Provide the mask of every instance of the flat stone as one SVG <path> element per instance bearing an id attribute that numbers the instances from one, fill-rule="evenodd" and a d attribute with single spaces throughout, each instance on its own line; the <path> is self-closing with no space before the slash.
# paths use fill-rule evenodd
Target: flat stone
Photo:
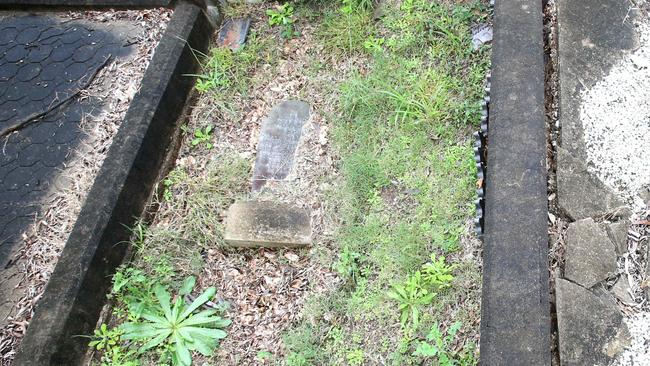
<path id="1" fill-rule="evenodd" d="M 614 211 L 624 205 L 621 199 L 608 188 L 596 177 L 588 171 L 586 165 L 580 160 L 575 158 L 565 149 L 558 147 L 557 152 L 557 171 L 558 203 L 561 210 L 572 219 L 577 221 L 586 218 L 599 216 Z"/>
<path id="2" fill-rule="evenodd" d="M 576 157 L 584 161 L 586 157 L 582 124 L 580 118 L 581 91 L 595 85 L 626 52 L 622 51 L 635 49 L 637 42 L 633 26 L 633 15 L 628 2 L 619 0 L 557 0 L 557 6 L 559 73 L 559 118 L 562 124 L 561 139 L 563 147 Z"/>
<path id="3" fill-rule="evenodd" d="M 254 192 L 261 190 L 268 180 L 283 180 L 290 173 L 293 163 L 295 152 L 301 136 L 304 123 L 310 118 L 310 105 L 301 101 L 284 101 L 272 109 L 269 116 L 263 121 L 261 129 L 252 181 L 252 188 Z"/>
<path id="4" fill-rule="evenodd" d="M 614 245 L 608 237 L 606 232 L 597 224 L 591 218 L 575 222 L 570 224 L 567 230 L 565 244 L 566 242 L 566 252 L 565 277 L 570 280 L 586 288 L 590 288 L 615 273 L 617 269 L 616 260 L 617 257 L 614 249 Z"/>
<path id="5" fill-rule="evenodd" d="M 605 224 L 604 226 L 611 241 L 615 244 L 616 252 L 618 255 L 622 255 L 628 251 L 627 242 L 627 234 L 630 223 L 629 221 L 623 220 L 624 221 L 613 222 L 615 223 Z"/>
<path id="6" fill-rule="evenodd" d="M 634 300 L 630 294 L 630 288 L 629 284 L 625 275 L 621 275 L 610 291 L 614 296 L 620 300 L 625 303 L 634 303 Z"/>
<path id="7" fill-rule="evenodd" d="M 251 202 L 237 202 L 230 207 L 227 214 L 224 237 L 225 242 L 230 246 L 239 247 L 299 247 L 311 245 L 311 231 L 310 214 L 308 210 L 283 203 L 249 201 Z"/>
<path id="8" fill-rule="evenodd" d="M 218 44 L 223 47 L 228 47 L 234 51 L 238 50 L 245 43 L 249 30 L 251 22 L 251 18 L 241 18 L 237 19 L 230 19 L 226 21 L 221 28 L 218 35 Z"/>
<path id="9" fill-rule="evenodd" d="M 606 366 L 630 343 L 628 327 L 623 322 L 623 317 L 613 300 L 601 294 L 597 295 L 587 289 L 563 279 L 557 278 L 556 283 L 556 299 L 559 341 L 560 361 L 562 366 L 580 366 L 589 365 Z"/>

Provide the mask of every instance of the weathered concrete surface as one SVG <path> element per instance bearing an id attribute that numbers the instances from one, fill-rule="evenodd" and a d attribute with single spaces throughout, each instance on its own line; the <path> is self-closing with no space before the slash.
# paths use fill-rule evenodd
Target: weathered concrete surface
<path id="1" fill-rule="evenodd" d="M 311 222 L 309 210 L 281 203 L 269 202 L 239 202 L 232 205 L 228 210 L 225 227 L 224 239 L 227 244 L 237 247 L 298 247 L 311 245 Z"/>
<path id="2" fill-rule="evenodd" d="M 80 126 L 87 113 L 100 114 L 104 106 L 101 99 L 92 96 L 80 98 L 78 93 L 94 82 L 94 77 L 110 58 L 122 58 L 130 54 L 133 49 L 129 35 L 134 32 L 133 26 L 128 27 L 119 23 L 110 25 L 66 20 L 51 16 L 17 15 L 0 18 L 0 138 L 2 145 L 0 152 L 0 268 L 4 269 L 13 254 L 20 250 L 22 241 L 21 235 L 34 220 L 34 216 L 41 210 L 41 202 L 61 171 L 67 164 L 83 133 Z"/>
<path id="3" fill-rule="evenodd" d="M 558 147 L 557 152 L 557 178 L 558 204 L 561 210 L 573 220 L 580 220 L 586 218 L 599 216 L 611 212 L 624 205 L 621 199 L 617 196 L 596 177 L 588 171 L 586 165 L 563 148 Z"/>
<path id="4" fill-rule="evenodd" d="M 584 148 L 583 132 L 579 114 L 580 91 L 593 85 L 604 76 L 621 56 L 623 50 L 631 50 L 637 45 L 631 21 L 624 21 L 634 14 L 630 9 L 630 2 L 623 0 L 557 0 L 559 75 L 560 92 L 559 117 L 562 127 L 561 132 L 562 147 L 580 160 L 586 161 L 586 154 Z"/>
<path id="5" fill-rule="evenodd" d="M 302 127 L 309 118 L 310 114 L 310 106 L 303 101 L 284 101 L 273 108 L 268 117 L 263 121 L 260 133 L 252 182 L 252 191 L 258 191 L 265 185 L 268 180 L 282 180 L 290 173 L 293 163 L 295 152 L 302 134 Z"/>
<path id="6" fill-rule="evenodd" d="M 229 48 L 234 51 L 237 51 L 245 43 L 251 23 L 251 18 L 240 18 L 238 19 L 231 19 L 226 21 L 219 32 L 217 40 L 220 46 Z"/>
<path id="7" fill-rule="evenodd" d="M 556 283 L 556 297 L 559 341 L 560 361 L 562 366 L 607 366 L 617 354 L 621 352 L 629 342 L 629 333 L 622 316 L 614 301 L 601 293 L 597 295 L 587 289 L 563 279 L 557 278 Z"/>
<path id="8" fill-rule="evenodd" d="M 492 79 L 490 110 L 488 170 L 486 180 L 485 227 L 480 356 L 482 365 L 547 365 L 551 364 L 550 315 L 547 256 L 548 252 L 546 154 L 546 128 L 544 116 L 544 68 L 542 16 L 542 1 L 522 0 L 497 0 L 494 9 L 494 38 L 492 52 Z"/>
<path id="9" fill-rule="evenodd" d="M 88 339 L 78 336 L 91 334 L 96 325 L 116 268 L 123 260 L 131 233 L 129 229 L 141 214 L 153 190 L 168 146 L 173 134 L 178 131 L 178 123 L 186 98 L 194 86 L 194 79 L 185 75 L 198 71 L 198 63 L 192 50 L 206 52 L 211 32 L 209 24 L 198 7 L 185 2 L 179 2 L 143 78 L 139 92 L 134 97 L 87 198 L 33 317 L 14 361 L 15 365 L 27 366 L 38 365 L 79 365 L 87 349 Z"/>
<path id="10" fill-rule="evenodd" d="M 586 288 L 590 288 L 600 282 L 604 280 L 609 276 L 615 274 L 617 269 L 614 245 L 610 240 L 606 233 L 599 225 L 590 218 L 576 222 L 570 224 L 567 230 L 565 244 L 566 244 L 565 265 L 565 278 L 570 280 Z"/>
<path id="11" fill-rule="evenodd" d="M 45 6 L 62 7 L 71 7 L 75 6 L 82 7 L 105 7 L 128 8 L 166 7 L 170 5 L 172 0 L 0 0 L 0 8 L 11 7 Z"/>
<path id="12" fill-rule="evenodd" d="M 615 245 L 616 251 L 618 255 L 623 255 L 628 250 L 627 243 L 627 234 L 630 222 L 626 220 L 616 222 L 607 224 L 606 223 L 605 228 L 610 239 Z"/>

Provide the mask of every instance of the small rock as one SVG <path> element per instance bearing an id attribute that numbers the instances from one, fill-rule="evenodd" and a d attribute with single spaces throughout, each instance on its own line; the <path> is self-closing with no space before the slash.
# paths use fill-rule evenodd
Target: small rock
<path id="1" fill-rule="evenodd" d="M 474 50 L 478 50 L 483 44 L 490 43 L 493 38 L 493 31 L 492 27 L 486 24 L 481 24 L 472 31 L 473 35 L 472 36 L 472 44 Z"/>
<path id="2" fill-rule="evenodd" d="M 604 296 L 599 296 L 580 286 L 565 280 L 557 278 L 556 283 L 556 296 L 560 358 L 562 366 L 582 365 L 591 365 L 607 366 L 630 342 L 630 336 L 622 315 L 613 301 Z"/>
<path id="3" fill-rule="evenodd" d="M 590 218 L 576 222 L 570 224 L 567 230 L 566 237 L 566 252 L 565 277 L 570 280 L 586 288 L 590 288 L 605 279 L 612 274 L 616 273 L 617 268 L 616 261 L 617 257 L 612 243 L 603 229 Z"/>
<path id="4" fill-rule="evenodd" d="M 252 202 L 237 202 L 229 208 L 226 219 L 224 237 L 226 243 L 235 247 L 298 247 L 311 245 L 311 221 L 309 211 L 301 208 L 282 203 L 268 202 Z"/>
<path id="5" fill-rule="evenodd" d="M 572 220 L 580 220 L 589 217 L 596 217 L 611 212 L 624 205 L 620 198 L 609 189 L 596 177 L 588 171 L 586 165 L 581 161 L 575 158 L 565 149 L 558 147 L 557 166 L 557 179 L 558 201 L 559 206 Z"/>
<path id="6" fill-rule="evenodd" d="M 610 291 L 615 296 L 620 300 L 625 303 L 634 303 L 634 299 L 630 294 L 630 288 L 627 279 L 625 275 L 621 275 L 615 284 Z"/>
<path id="7" fill-rule="evenodd" d="M 606 229 L 608 235 L 611 240 L 615 245 L 616 251 L 618 255 L 622 255 L 628 251 L 627 242 L 627 233 L 630 223 L 630 222 L 624 220 L 604 225 Z"/>
<path id="8" fill-rule="evenodd" d="M 299 256 L 291 252 L 288 252 L 284 254 L 284 257 L 291 262 L 295 262 L 299 260 Z"/>

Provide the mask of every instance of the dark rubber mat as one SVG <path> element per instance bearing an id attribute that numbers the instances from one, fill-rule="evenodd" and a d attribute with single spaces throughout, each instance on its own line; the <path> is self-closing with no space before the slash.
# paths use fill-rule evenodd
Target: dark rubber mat
<path id="1" fill-rule="evenodd" d="M 82 135 L 79 124 L 87 113 L 96 114 L 102 103 L 96 98 L 79 98 L 79 92 L 90 85 L 99 71 L 113 58 L 127 55 L 131 50 L 123 34 L 117 35 L 105 26 L 76 21 L 68 21 L 46 16 L 14 16 L 0 19 L 0 266 L 5 267 L 8 263 L 12 249 L 40 209 L 45 194 L 79 142 Z"/>

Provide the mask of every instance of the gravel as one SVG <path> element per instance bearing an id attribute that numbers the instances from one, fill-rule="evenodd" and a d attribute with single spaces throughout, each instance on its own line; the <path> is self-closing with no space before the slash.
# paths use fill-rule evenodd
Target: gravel
<path id="1" fill-rule="evenodd" d="M 634 211 L 638 213 L 643 210 L 644 204 L 639 194 L 643 187 L 650 185 L 650 159 L 647 154 L 650 143 L 650 20 L 644 19 L 636 24 L 639 41 L 639 48 L 624 56 L 618 63 L 614 65 L 608 74 L 592 88 L 583 92 L 580 114 L 583 126 L 589 170 L 597 175 L 604 183 L 615 191 L 631 205 Z"/>
<path id="2" fill-rule="evenodd" d="M 619 357 L 617 361 L 614 365 L 621 366 L 650 365 L 650 348 L 646 344 L 648 340 L 648 334 L 650 334 L 650 313 L 646 312 L 642 312 L 625 318 L 624 319 L 632 337 L 632 343 Z"/>

